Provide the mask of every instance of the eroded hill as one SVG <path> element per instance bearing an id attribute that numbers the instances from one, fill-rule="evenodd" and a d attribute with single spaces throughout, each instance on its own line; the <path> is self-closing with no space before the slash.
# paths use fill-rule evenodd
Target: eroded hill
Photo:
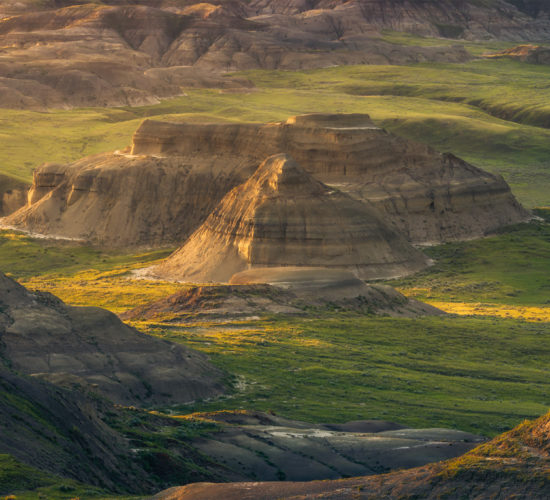
<path id="1" fill-rule="evenodd" d="M 295 266 L 320 266 L 353 270 L 360 277 L 370 279 L 404 275 L 427 266 L 427 260 L 422 253 L 411 246 L 406 239 L 383 220 L 377 210 L 319 182 L 287 155 L 281 154 L 270 157 L 262 163 L 248 181 L 229 192 L 202 225 L 190 237 L 185 244 L 164 262 L 148 271 L 153 276 L 184 281 L 203 282 L 207 281 L 226 282 L 235 274 L 251 268 Z"/>
<path id="2" fill-rule="evenodd" d="M 102 309 L 89 307 L 69 307 L 51 294 L 29 291 L 5 275 L 0 274 L 0 328 L 1 354 L 13 369 L 60 385 L 77 386 L 102 394 L 117 403 L 139 405 L 191 401 L 195 399 L 219 395 L 224 391 L 223 374 L 211 365 L 203 355 L 179 345 L 149 337 L 122 323 L 114 314 Z"/>
<path id="3" fill-rule="evenodd" d="M 442 311 L 426 304 L 406 297 L 389 286 L 377 284 L 368 285 L 350 272 L 325 268 L 290 267 L 257 268 L 232 275 L 229 285 L 194 286 L 148 304 L 135 308 L 120 315 L 123 320 L 152 321 L 167 321 L 171 324 L 197 320 L 224 321 L 231 319 L 248 318 L 260 315 L 307 315 L 313 311 L 317 312 L 336 307 L 346 311 L 395 316 L 442 315 Z"/>
<path id="4" fill-rule="evenodd" d="M 330 0 L 308 2 L 298 1 L 214 1 L 210 3 L 146 0 L 137 2 L 117 0 L 90 3 L 75 1 L 5 1 L 0 8 L 0 69 L 0 106 L 14 108 L 134 105 L 150 104 L 168 96 L 180 95 L 187 87 L 247 88 L 250 82 L 219 76 L 223 72 L 250 69 L 299 69 L 351 64 L 399 64 L 430 61 L 461 62 L 471 57 L 462 47 L 445 44 L 439 47 L 395 45 L 381 39 L 381 30 L 403 31 L 423 36 L 449 38 L 536 41 L 550 38 L 550 21 L 531 8 L 520 10 L 509 2 L 498 0 L 490 5 L 466 0 L 459 2 L 356 0 L 347 2 Z"/>
<path id="5" fill-rule="evenodd" d="M 285 122 L 264 124 L 211 124 L 171 123 L 146 120 L 135 133 L 131 153 L 114 153 L 88 157 L 69 165 L 47 164 L 36 169 L 27 205 L 5 219 L 4 224 L 32 232 L 86 240 L 108 246 L 154 245 L 183 242 L 202 224 L 231 189 L 245 182 L 267 157 L 281 153 L 289 155 L 305 172 L 332 189 L 355 199 L 345 202 L 356 207 L 358 202 L 368 205 L 360 210 L 374 211 L 390 226 L 387 230 L 401 233 L 409 242 L 422 244 L 479 237 L 506 225 L 526 220 L 528 214 L 517 202 L 502 178 L 479 169 L 449 154 L 441 154 L 422 144 L 402 139 L 376 126 L 367 115 L 330 115 L 316 114 L 293 117 Z M 318 265 L 304 262 L 299 265 Z"/>

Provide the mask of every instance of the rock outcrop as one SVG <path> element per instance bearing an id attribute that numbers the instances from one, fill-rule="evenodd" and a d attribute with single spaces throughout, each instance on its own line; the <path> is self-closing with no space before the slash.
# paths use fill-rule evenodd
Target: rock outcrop
<path id="1" fill-rule="evenodd" d="M 141 155 L 137 156 L 116 153 L 98 155 L 82 159 L 70 165 L 46 164 L 36 169 L 26 205 L 5 220 L 5 224 L 36 233 L 84 240 L 109 246 L 160 245 L 179 243 L 185 240 L 210 213 L 228 190 L 242 182 L 254 171 L 255 165 L 235 157 L 228 167 L 225 158 L 203 157 L 199 155 L 165 158 Z"/>
<path id="2" fill-rule="evenodd" d="M 202 225 L 190 237 L 184 245 L 161 264 L 149 269 L 149 275 L 166 279 L 193 282 L 226 282 L 236 273 L 252 268 L 291 266 L 315 266 L 350 269 L 364 279 L 395 277 L 416 271 L 426 266 L 427 260 L 422 253 L 412 247 L 404 238 L 385 223 L 375 209 L 323 184 L 304 171 L 297 163 L 285 154 L 270 157 L 264 161 L 248 181 L 229 192 Z"/>
<path id="3" fill-rule="evenodd" d="M 413 299 L 409 299 L 389 286 L 374 284 L 368 285 L 348 271 L 323 268 L 273 267 L 269 268 L 258 268 L 238 273 L 232 277 L 228 285 L 191 286 L 163 299 L 136 308 L 119 315 L 125 320 L 167 321 L 172 324 L 206 320 L 217 321 L 223 320 L 256 318 L 262 315 L 284 314 L 289 315 L 301 315 L 318 314 L 319 310 L 338 307 L 346 311 L 355 311 L 361 313 L 411 317 L 425 315 L 440 315 L 444 314 L 441 310 Z"/>
<path id="4" fill-rule="evenodd" d="M 533 64 L 546 65 L 550 65 L 550 48 L 538 45 L 525 44 L 527 45 L 521 45 L 508 49 L 494 53 L 484 55 L 484 57 L 491 58 L 505 58 Z"/>
<path id="5" fill-rule="evenodd" d="M 0 274 L 0 339 L 1 353 L 13 369 L 61 385 L 80 386 L 106 396 L 116 403 L 138 405 L 183 402 L 217 395 L 223 393 L 222 373 L 211 365 L 203 355 L 181 346 L 145 335 L 121 322 L 114 314 L 102 309 L 90 307 L 69 307 L 51 294 L 36 292 L 32 293 L 5 275 Z"/>
<path id="6" fill-rule="evenodd" d="M 481 170 L 449 154 L 441 154 L 424 145 L 400 138 L 376 126 L 367 115 L 357 114 L 338 115 L 324 114 L 312 114 L 293 117 L 284 122 L 263 125 L 249 124 L 183 124 L 163 123 L 146 120 L 134 134 L 133 154 L 181 155 L 198 154 L 219 157 L 226 154 L 228 165 L 233 157 L 249 158 L 250 163 L 258 164 L 268 156 L 283 152 L 289 155 L 308 172 L 324 183 L 348 194 L 361 201 L 368 201 L 381 212 L 414 243 L 424 244 L 481 236 L 499 227 L 524 220 L 527 215 L 514 198 L 504 180 L 500 177 Z"/>
<path id="7" fill-rule="evenodd" d="M 438 153 L 424 145 L 400 138 L 375 126 L 367 115 L 300 115 L 281 123 L 259 124 L 215 124 L 169 123 L 145 120 L 134 135 L 131 154 L 118 153 L 93 156 L 68 165 L 43 165 L 36 170 L 27 205 L 5 219 L 4 224 L 33 232 L 83 239 L 109 246 L 180 244 L 200 226 L 225 195 L 233 188 L 247 180 L 267 157 L 281 153 L 287 153 L 307 172 L 328 186 L 374 208 L 411 242 L 417 244 L 436 243 L 482 236 L 503 226 L 526 220 L 528 214 L 517 202 L 502 178 L 479 169 L 451 155 Z"/>
<path id="8" fill-rule="evenodd" d="M 550 490 L 550 481 L 548 473 L 550 469 L 549 447 L 550 439 L 550 413 L 533 422 L 526 422 L 513 430 L 475 448 L 461 457 L 431 465 L 379 475 L 332 481 L 290 482 L 256 482 L 223 484 L 199 483 L 164 491 L 154 497 L 155 500 L 203 500 L 217 498 L 228 500 L 242 500 L 282 498 L 319 499 L 337 499 L 348 498 L 369 499 L 376 498 L 393 499 L 416 498 L 430 499 L 447 498 L 455 500 L 463 498 L 492 498 L 502 500 L 513 498 L 535 499 L 540 500 L 546 499 Z"/>
<path id="9" fill-rule="evenodd" d="M 403 64 L 428 61 L 461 62 L 471 58 L 462 46 L 423 46 L 397 45 L 384 40 L 380 32 L 387 29 L 407 32 L 422 36 L 464 39 L 499 39 L 525 41 L 550 39 L 550 21 L 531 4 L 522 12 L 509 2 L 496 0 L 490 4 L 471 1 L 378 0 L 246 1 L 213 1 L 209 3 L 169 0 L 114 0 L 98 2 L 43 0 L 4 0 L 0 6 L 0 44 L 4 48 L 0 60 L 0 107 L 40 109 L 50 107 L 136 105 L 152 104 L 165 97 L 181 95 L 185 87 L 194 86 L 243 88 L 242 79 L 220 78 L 222 72 L 253 69 L 302 69 L 351 64 Z"/>
<path id="10" fill-rule="evenodd" d="M 390 422 L 367 420 L 335 424 L 315 424 L 293 420 L 261 412 L 240 410 L 193 414 L 194 419 L 200 421 L 215 422 L 221 427 L 219 432 L 193 442 L 197 449 L 214 460 L 223 463 L 246 481 L 253 477 L 262 480 L 308 481 L 321 478 L 332 479 L 361 474 L 374 474 L 406 467 L 412 467 L 460 455 L 476 446 L 483 438 L 464 432 L 447 429 L 411 429 Z"/>

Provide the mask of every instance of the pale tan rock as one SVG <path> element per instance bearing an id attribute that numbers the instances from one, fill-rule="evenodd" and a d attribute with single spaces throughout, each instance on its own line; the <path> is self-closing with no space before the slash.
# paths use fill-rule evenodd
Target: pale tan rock
<path id="1" fill-rule="evenodd" d="M 399 234 L 387 226 L 375 209 L 321 183 L 308 174 L 289 156 L 280 153 L 264 161 L 248 181 L 229 192 L 212 213 L 179 250 L 161 264 L 149 270 L 149 275 L 174 280 L 200 282 L 226 282 L 236 273 L 253 267 L 316 266 L 351 269 L 360 277 L 369 279 L 404 275 L 425 267 L 428 261 L 422 253 L 415 249 Z"/>
<path id="2" fill-rule="evenodd" d="M 101 154 L 80 160 L 70 165 L 46 164 L 36 170 L 27 205 L 5 219 L 4 223 L 28 231 L 83 239 L 110 246 L 182 244 L 205 220 L 217 204 L 232 188 L 246 180 L 268 156 L 286 152 L 318 180 L 362 202 L 367 202 L 411 242 L 421 244 L 467 239 L 485 235 L 503 226 L 525 220 L 530 216 L 517 202 L 502 178 L 479 169 L 451 155 L 439 153 L 424 145 L 400 138 L 377 127 L 368 116 L 359 114 L 345 115 L 316 114 L 298 116 L 281 123 L 257 124 L 217 124 L 173 123 L 145 120 L 134 135 L 132 153 Z"/>
<path id="3" fill-rule="evenodd" d="M 281 152 L 287 153 L 307 171 L 321 181 L 342 191 L 361 201 L 368 201 L 388 217 L 397 228 L 413 243 L 424 244 L 482 236 L 502 226 L 519 222 L 528 218 L 528 214 L 514 198 L 502 177 L 488 173 L 469 164 L 450 154 L 441 154 L 422 144 L 406 140 L 379 128 L 364 114 L 314 114 L 293 117 L 285 122 L 262 125 L 250 124 L 179 124 L 145 121 L 134 135 L 133 153 L 139 154 L 183 155 L 189 153 L 216 156 L 227 155 L 229 163 L 234 156 L 248 157 L 258 164 L 266 157 Z"/>
<path id="4" fill-rule="evenodd" d="M 227 191 L 244 180 L 254 171 L 255 165 L 235 157 L 230 168 L 226 168 L 226 159 L 187 157 L 158 158 L 151 156 L 133 156 L 120 153 L 98 155 L 80 160 L 70 165 L 46 164 L 36 169 L 27 205 L 5 219 L 4 224 L 36 233 L 84 240 L 109 246 L 160 245 L 179 243 L 185 240 L 209 214 Z"/>

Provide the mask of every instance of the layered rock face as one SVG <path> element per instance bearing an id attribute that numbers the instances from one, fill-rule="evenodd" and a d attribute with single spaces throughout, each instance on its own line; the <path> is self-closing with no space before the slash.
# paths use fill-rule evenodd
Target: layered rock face
<path id="1" fill-rule="evenodd" d="M 481 2 L 462 0 L 439 0 L 435 2 L 423 0 L 354 0 L 350 1 L 332 0 L 295 1 L 291 0 L 253 0 L 251 7 L 264 14 L 277 14 L 301 16 L 307 16 L 309 12 L 321 11 L 332 11 L 337 26 L 345 27 L 353 18 L 362 20 L 371 27 L 408 32 L 423 36 L 474 39 L 498 38 L 512 40 L 525 37 L 534 39 L 544 33 L 543 38 L 547 36 L 545 19 L 533 19 L 540 13 L 540 9 L 533 8 L 524 8 L 518 12 L 518 2 L 534 2 L 538 0 L 513 0 L 509 1 L 497 0 L 488 5 Z"/>
<path id="2" fill-rule="evenodd" d="M 4 220 L 6 224 L 38 233 L 85 240 L 110 246 L 149 245 L 163 245 L 183 242 L 209 214 L 227 191 L 244 180 L 254 171 L 255 165 L 235 157 L 227 169 L 226 159 L 205 158 L 198 155 L 185 157 L 159 158 L 151 156 L 136 156 L 120 154 L 105 154 L 86 158 L 70 165 L 46 164 L 36 170 L 26 206 Z"/>
<path id="3" fill-rule="evenodd" d="M 550 22 L 535 8 L 528 7 L 522 12 L 508 2 L 496 0 L 490 5 L 474 1 L 374 0 L 316 0 L 240 1 L 204 3 L 172 0 L 110 0 L 100 4 L 81 1 L 33 0 L 5 0 L 0 7 L 0 43 L 3 49 L 0 59 L 0 106 L 12 108 L 34 108 L 84 106 L 143 105 L 157 102 L 160 98 L 181 95 L 182 88 L 196 86 L 242 88 L 250 84 L 239 79 L 219 78 L 222 72 L 252 69 L 303 69 L 349 64 L 402 64 L 427 61 L 462 62 L 470 57 L 463 47 L 442 47 L 399 46 L 382 40 L 381 30 L 388 29 L 435 37 L 537 41 L 550 38 Z"/>
<path id="4" fill-rule="evenodd" d="M 426 266 L 426 258 L 383 221 L 375 209 L 323 184 L 304 171 L 295 161 L 284 153 L 266 159 L 248 181 L 229 192 L 203 224 L 187 241 L 184 245 L 163 263 L 150 269 L 148 274 L 173 280 L 200 282 L 209 281 L 226 282 L 236 273 L 253 267 L 306 266 L 320 266 L 352 269 L 360 277 L 369 279 L 407 274 Z"/>
<path id="5" fill-rule="evenodd" d="M 107 154 L 86 158 L 70 165 L 44 165 L 36 170 L 27 205 L 5 219 L 4 224 L 39 233 L 84 239 L 104 245 L 119 246 L 181 243 L 195 231 L 230 190 L 248 179 L 267 157 L 281 153 L 287 153 L 306 171 L 325 184 L 373 208 L 412 243 L 425 244 L 482 236 L 500 227 L 525 220 L 528 215 L 517 202 L 502 178 L 483 171 L 451 155 L 440 154 L 423 145 L 399 138 L 375 126 L 367 115 L 316 115 L 296 116 L 282 123 L 261 124 L 177 124 L 146 120 L 135 133 L 132 154 Z"/>
<path id="6" fill-rule="evenodd" d="M 294 117 L 283 123 L 238 125 L 228 124 L 212 125 L 174 124 L 145 121 L 134 135 L 133 153 L 169 155 L 197 154 L 214 156 L 227 155 L 229 159 L 238 154 L 258 163 L 268 156 L 282 152 L 287 153 L 308 172 L 324 183 L 347 193 L 358 200 L 369 202 L 389 219 L 413 243 L 425 244 L 481 236 L 499 227 L 524 220 L 527 215 L 512 195 L 506 183 L 502 178 L 479 169 L 451 155 L 438 153 L 427 146 L 400 138 L 377 127 L 366 114 L 342 115 L 313 114 Z"/>
<path id="7" fill-rule="evenodd" d="M 38 292 L 32 293 L 5 275 L 0 274 L 0 336 L 2 355 L 15 370 L 62 385 L 79 385 L 105 395 L 116 403 L 140 405 L 191 401 L 200 398 L 215 396 L 223 392 L 222 373 L 212 366 L 203 355 L 181 346 L 147 336 L 121 322 L 114 314 L 98 308 L 70 307 L 52 295 Z"/>

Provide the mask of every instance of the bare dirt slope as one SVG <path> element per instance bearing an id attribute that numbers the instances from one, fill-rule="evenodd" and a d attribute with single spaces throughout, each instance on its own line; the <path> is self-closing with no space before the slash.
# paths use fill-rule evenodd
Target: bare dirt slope
<path id="1" fill-rule="evenodd" d="M 228 191 L 245 180 L 256 168 L 249 160 L 235 157 L 229 166 L 225 158 L 192 154 L 184 157 L 163 157 L 114 153 L 88 157 L 69 165 L 46 164 L 36 169 L 26 205 L 5 220 L 6 224 L 37 233 L 79 239 L 110 246 L 151 245 L 166 245 L 184 241 L 209 214 Z"/>
<path id="2" fill-rule="evenodd" d="M 521 41 L 550 39 L 550 22 L 532 6 L 520 10 L 503 0 L 486 3 L 470 1 L 374 0 L 328 0 L 226 1 L 214 0 L 210 3 L 172 0 L 110 0 L 102 2 L 43 0 L 5 0 L 0 7 L 0 107 L 41 109 L 51 107 L 134 105 L 150 104 L 169 96 L 180 95 L 186 87 L 202 86 L 207 87 L 242 88 L 250 85 L 244 80 L 218 77 L 222 72 L 260 68 L 301 69 L 347 64 L 396 64 L 427 61 L 458 62 L 468 60 L 469 54 L 461 47 L 428 47 L 400 46 L 383 41 L 379 34 L 385 29 L 404 31 L 425 36 L 476 39 L 494 38 Z"/>
<path id="3" fill-rule="evenodd" d="M 226 282 L 236 273 L 252 268 L 275 266 L 315 266 L 350 269 L 361 277 L 370 279 L 408 274 L 426 266 L 427 260 L 422 253 L 414 249 L 404 237 L 388 226 L 375 209 L 317 181 L 288 156 L 283 154 L 273 156 L 264 161 L 248 181 L 229 192 L 202 225 L 190 237 L 185 244 L 161 264 L 149 269 L 149 274 L 159 278 L 191 282 Z"/>
<path id="4" fill-rule="evenodd" d="M 154 245 L 181 243 L 203 224 L 214 208 L 231 189 L 247 180 L 267 157 L 281 153 L 287 153 L 307 172 L 326 185 L 374 208 L 411 242 L 423 244 L 479 237 L 506 225 L 526 220 L 529 215 L 517 202 L 502 178 L 483 171 L 451 155 L 438 153 L 424 145 L 402 139 L 379 128 L 365 115 L 318 115 L 299 115 L 281 123 L 259 124 L 214 124 L 170 123 L 146 120 L 135 133 L 131 153 L 105 154 L 82 159 L 70 165 L 45 164 L 36 170 L 27 205 L 5 219 L 5 224 L 33 232 L 82 239 L 109 246 Z"/>
<path id="5" fill-rule="evenodd" d="M 527 422 L 487 443 L 478 446 L 461 457 L 449 461 L 377 476 L 363 477 L 335 481 L 246 483 L 218 484 L 194 484 L 168 490 L 157 495 L 154 500 L 207 500 L 218 498 L 232 500 L 311 499 L 377 498 L 394 499 L 435 499 L 439 498 L 460 499 L 464 498 L 505 500 L 511 498 L 540 500 L 547 499 L 550 488 L 550 448 L 550 413 L 533 422 Z"/>
<path id="6" fill-rule="evenodd" d="M 222 373 L 210 364 L 205 356 L 179 345 L 149 337 L 124 324 L 113 314 L 103 309 L 88 307 L 69 307 L 51 294 L 29 291 L 5 275 L 0 274 L 0 338 L 2 355 L 13 369 L 62 385 L 71 386 L 81 386 L 86 390 L 97 392 L 120 404 L 144 405 L 158 403 L 186 402 L 201 398 L 214 396 L 223 392 Z"/>

